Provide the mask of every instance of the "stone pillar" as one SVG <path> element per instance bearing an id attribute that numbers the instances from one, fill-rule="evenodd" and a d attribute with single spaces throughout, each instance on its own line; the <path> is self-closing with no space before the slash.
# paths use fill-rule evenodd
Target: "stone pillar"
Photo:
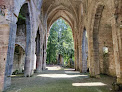
<path id="1" fill-rule="evenodd" d="M 77 57 L 76 62 L 76 71 L 79 71 L 79 50 L 78 41 L 77 39 L 76 51 L 76 59 Z"/>
<path id="2" fill-rule="evenodd" d="M 36 69 L 37 74 L 38 73 L 42 72 L 42 67 L 41 56 L 39 55 L 37 56 Z"/>
<path id="3" fill-rule="evenodd" d="M 46 58 L 47 54 L 46 53 L 46 48 L 44 51 L 44 66 L 43 68 L 45 71 L 46 67 Z"/>
<path id="4" fill-rule="evenodd" d="M 119 47 L 118 45 L 119 49 L 119 57 L 118 55 L 119 59 L 120 60 L 116 61 L 116 68 L 117 82 L 118 84 L 122 84 L 122 0 L 119 0 L 117 1 L 118 3 L 117 7 L 118 5 L 118 9 L 116 9 L 116 14 L 118 17 L 119 18 L 115 21 L 117 22 L 116 25 L 116 29 L 113 31 L 117 30 L 116 31 L 120 33 L 116 36 L 119 36 Z M 117 52 L 116 54 L 118 54 Z M 118 61 L 119 61 L 119 62 L 118 63 Z"/>
<path id="5" fill-rule="evenodd" d="M 77 41 L 79 41 L 79 69 L 81 73 L 82 71 L 82 37 L 83 33 L 82 30 L 84 29 L 80 28 L 82 29 L 79 29 L 79 38 L 81 38 Z"/>
<path id="6" fill-rule="evenodd" d="M 44 68 L 44 45 L 43 43 L 42 54 L 42 70 L 46 70 Z"/>
<path id="7" fill-rule="evenodd" d="M 36 50 L 36 55 L 37 59 L 36 60 L 36 72 L 40 73 L 42 71 L 42 67 L 41 54 L 41 48 L 40 35 L 37 35 Z"/>
<path id="8" fill-rule="evenodd" d="M 35 65 L 35 48 L 36 46 L 35 45 L 36 41 L 35 43 L 35 39 L 36 38 L 32 37 L 32 46 L 31 59 L 31 75 L 35 74 L 34 73 Z"/>
<path id="9" fill-rule="evenodd" d="M 5 73 L 5 69 L 7 57 L 8 46 L 9 38 L 9 29 L 10 31 L 9 26 L 8 24 L 0 24 L 0 92 L 4 90 L 4 81 Z"/>
<path id="10" fill-rule="evenodd" d="M 43 64 L 42 62 L 43 66 L 42 64 L 43 67 L 42 67 L 44 71 L 46 68 L 46 36 L 45 36 L 43 46 L 43 48 L 42 52 L 43 50 L 42 60 Z"/>
<path id="11" fill-rule="evenodd" d="M 16 35 L 17 25 L 15 24 L 10 23 L 10 27 L 9 40 L 8 48 L 7 57 L 6 64 L 5 75 L 4 79 L 5 77 L 4 82 L 4 89 L 5 89 L 9 86 L 11 85 L 11 77 L 10 76 L 12 75 L 13 63 L 14 55 L 15 43 Z"/>
<path id="12" fill-rule="evenodd" d="M 117 37 L 118 39 L 117 43 L 118 41 L 118 53 L 116 52 L 115 54 L 119 56 L 115 57 L 119 60 L 117 61 L 116 59 L 115 65 L 116 63 L 116 68 L 117 82 L 118 84 L 122 84 L 122 26 L 120 24 L 120 29 L 119 27 L 117 31 L 118 33 Z"/>
<path id="13" fill-rule="evenodd" d="M 88 54 L 87 56 L 88 48 L 88 47 L 86 35 L 86 31 L 83 32 L 82 47 L 82 72 L 87 72 L 87 60 Z"/>
<path id="14" fill-rule="evenodd" d="M 32 37 L 31 39 L 32 35 L 31 26 L 29 16 L 27 16 L 26 19 L 26 44 L 25 55 L 26 55 L 25 59 L 24 72 L 24 76 L 26 77 L 30 77 L 32 73 L 31 69 L 32 71 L 31 67 L 32 69 L 31 63 L 32 65 Z"/>
<path id="15" fill-rule="evenodd" d="M 45 38 L 44 49 L 44 61 L 43 68 L 45 71 L 46 67 L 46 58 L 47 54 L 46 53 L 46 40 Z"/>
<path id="16" fill-rule="evenodd" d="M 77 47 L 76 40 L 75 38 L 74 41 L 75 39 L 74 44 L 74 50 L 75 48 L 74 53 L 75 60 L 74 63 L 74 69 L 77 70 L 77 50 L 76 45 Z"/>

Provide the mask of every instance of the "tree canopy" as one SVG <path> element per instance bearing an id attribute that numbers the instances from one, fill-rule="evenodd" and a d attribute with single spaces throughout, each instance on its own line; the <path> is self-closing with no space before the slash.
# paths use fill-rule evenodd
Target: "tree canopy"
<path id="1" fill-rule="evenodd" d="M 60 18 L 60 20 L 59 18 L 56 22 L 55 21 L 51 27 L 50 32 L 50 36 L 48 37 L 47 50 L 47 63 L 49 63 L 49 64 L 51 63 L 55 64 L 53 63 L 57 63 L 58 57 L 60 55 L 63 57 L 65 62 L 68 62 L 70 58 L 74 58 L 74 43 L 72 33 L 72 31 L 70 27 L 67 22 Z"/>

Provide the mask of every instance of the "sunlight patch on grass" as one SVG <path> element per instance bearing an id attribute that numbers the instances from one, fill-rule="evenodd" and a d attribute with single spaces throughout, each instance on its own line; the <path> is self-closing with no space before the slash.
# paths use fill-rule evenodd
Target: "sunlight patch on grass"
<path id="1" fill-rule="evenodd" d="M 47 70 L 61 70 L 61 67 L 57 66 L 53 67 L 45 67 L 49 69 Z"/>
<path id="2" fill-rule="evenodd" d="M 75 71 L 75 69 L 68 68 L 66 69 L 63 70 L 74 71 Z"/>
<path id="3" fill-rule="evenodd" d="M 65 73 L 70 73 L 68 74 L 73 73 L 81 73 L 78 71 L 65 71 Z"/>
<path id="4" fill-rule="evenodd" d="M 92 82 L 90 83 L 72 83 L 72 86 L 104 86 L 107 85 L 101 82 Z"/>
<path id="5" fill-rule="evenodd" d="M 61 74 L 39 74 L 41 75 L 36 75 L 42 77 L 57 78 L 69 78 L 82 77 L 89 77 L 86 75 L 73 75 Z"/>

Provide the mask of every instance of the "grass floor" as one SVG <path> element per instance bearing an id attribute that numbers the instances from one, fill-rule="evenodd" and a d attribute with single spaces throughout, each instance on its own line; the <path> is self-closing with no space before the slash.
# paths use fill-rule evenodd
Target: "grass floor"
<path id="1" fill-rule="evenodd" d="M 65 69 L 58 66 L 49 66 L 47 68 L 49 69 L 44 71 L 40 74 L 35 74 L 33 77 L 27 78 L 20 76 L 13 76 L 12 79 L 12 84 L 8 90 L 5 92 L 115 92 L 113 91 L 112 90 L 112 83 L 115 81 L 114 78 L 107 76 L 105 76 L 105 75 L 98 79 L 94 78 L 90 78 L 88 74 L 83 74 L 73 70 L 74 69 Z"/>

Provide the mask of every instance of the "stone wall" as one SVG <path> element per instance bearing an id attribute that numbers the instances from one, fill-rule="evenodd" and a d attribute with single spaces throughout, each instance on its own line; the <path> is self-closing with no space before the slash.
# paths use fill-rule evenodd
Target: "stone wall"
<path id="1" fill-rule="evenodd" d="M 9 40 L 9 29 L 10 29 L 8 24 L 0 24 L 0 91 L 2 91 L 4 86 L 4 82 L 5 70 L 6 63 L 7 57 L 8 44 Z M 4 18 L 3 16 L 2 18 Z"/>
<path id="2" fill-rule="evenodd" d="M 26 25 L 24 24 L 22 25 L 18 25 L 16 35 L 15 45 L 16 44 L 20 45 L 25 51 L 26 45 Z"/>

